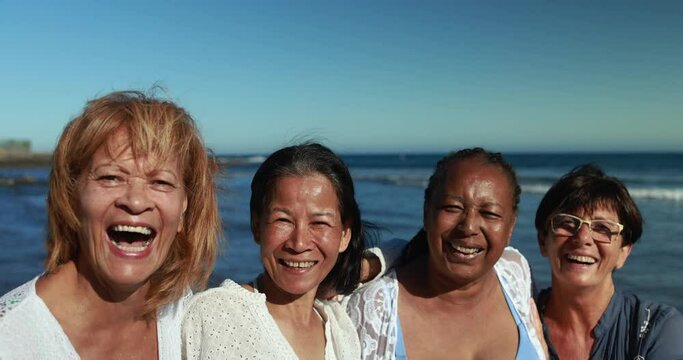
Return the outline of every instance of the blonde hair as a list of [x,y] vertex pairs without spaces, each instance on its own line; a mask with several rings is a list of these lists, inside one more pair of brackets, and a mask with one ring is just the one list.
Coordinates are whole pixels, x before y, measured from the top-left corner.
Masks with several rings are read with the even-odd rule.
[[63,131],[53,155],[49,181],[48,200],[47,272],[53,272],[62,264],[76,259],[79,252],[79,241],[80,221],[78,217],[78,183],[86,171],[95,151],[120,130],[126,130],[129,144],[134,157],[152,156],[162,163],[170,159],[177,159],[182,171],[188,204],[183,219],[182,231],[178,233],[163,264],[149,279],[150,285],[142,315],[148,319],[155,319],[157,309],[182,297],[188,288],[201,289],[205,287],[215,261],[217,250],[222,239],[222,228],[217,205],[216,189],[214,178],[218,171],[218,165],[212,153],[206,149],[193,119],[186,111],[172,102],[158,99],[136,91],[123,91],[111,93],[88,102],[82,114],[70,121]]

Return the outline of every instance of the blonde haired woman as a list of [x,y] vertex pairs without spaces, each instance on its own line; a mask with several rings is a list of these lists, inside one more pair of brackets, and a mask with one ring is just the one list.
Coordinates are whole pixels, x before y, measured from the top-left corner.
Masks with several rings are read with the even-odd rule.
[[205,148],[193,119],[185,110],[170,102],[130,91],[112,93],[89,102],[82,113],[65,127],[53,156],[48,195],[48,253],[46,272],[0,298],[0,359],[25,358],[152,358],[169,359],[180,358],[180,317],[191,288],[203,288],[210,273],[221,232],[214,183],[215,162]]

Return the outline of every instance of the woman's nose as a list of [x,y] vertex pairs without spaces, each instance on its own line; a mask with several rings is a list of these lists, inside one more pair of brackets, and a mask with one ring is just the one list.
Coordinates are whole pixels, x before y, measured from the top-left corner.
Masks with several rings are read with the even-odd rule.
[[117,198],[116,203],[117,206],[124,209],[131,214],[139,214],[152,209],[153,205],[149,192],[149,188],[145,180],[135,177],[130,177],[124,187],[124,192]]
[[466,236],[470,236],[477,233],[477,215],[474,209],[466,209],[463,213],[460,219],[459,218],[458,229]]
[[304,252],[310,248],[311,241],[310,237],[311,235],[304,226],[298,225],[295,228],[286,244],[288,248],[297,253],[301,253]]
[[588,223],[582,223],[579,227],[577,231],[575,236],[573,238],[578,241],[583,242],[581,243],[593,242],[592,233],[592,232]]

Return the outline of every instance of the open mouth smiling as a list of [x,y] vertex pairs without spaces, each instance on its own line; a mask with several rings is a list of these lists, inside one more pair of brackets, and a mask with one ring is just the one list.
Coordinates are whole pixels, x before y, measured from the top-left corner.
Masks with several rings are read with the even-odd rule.
[[565,254],[565,259],[570,262],[573,263],[584,265],[591,265],[596,263],[598,261],[594,258],[589,256],[577,255],[567,254],[566,256]]
[[294,261],[290,260],[278,259],[278,262],[282,265],[289,268],[298,269],[306,269],[310,268],[314,266],[319,262],[317,261]]
[[156,231],[150,227],[142,226],[120,225],[111,225],[107,230],[108,237],[116,247],[124,251],[135,253],[144,251],[153,241],[156,235]]
[[452,242],[448,241],[450,242],[447,242],[448,249],[452,252],[454,252],[463,255],[467,257],[472,257],[480,253],[484,250],[483,248],[470,246],[461,245],[457,245]]

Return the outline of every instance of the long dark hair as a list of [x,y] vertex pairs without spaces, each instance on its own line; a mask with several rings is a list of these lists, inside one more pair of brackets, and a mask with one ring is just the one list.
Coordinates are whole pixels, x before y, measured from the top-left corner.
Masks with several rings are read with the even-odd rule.
[[[516,213],[520,199],[521,190],[514,170],[510,164],[504,159],[502,153],[488,151],[480,147],[460,149],[462,150],[451,152],[439,160],[433,173],[430,177],[424,193],[424,208],[428,207],[435,189],[439,188],[445,181],[448,176],[457,176],[457,174],[448,174],[449,165],[463,160],[477,158],[482,160],[482,164],[489,165],[493,165],[499,167],[505,174],[513,191],[513,208]],[[406,263],[419,255],[428,252],[427,237],[425,229],[421,228],[405,247],[399,263]]]
[[251,183],[251,194],[250,205],[252,233],[256,236],[259,227],[258,220],[272,199],[274,184],[280,178],[286,176],[303,176],[319,174],[325,176],[334,187],[339,203],[339,209],[343,224],[350,224],[351,232],[351,238],[347,249],[338,256],[335,266],[318,287],[318,294],[333,290],[340,294],[350,294],[359,284],[361,256],[366,244],[366,226],[361,220],[360,210],[355,198],[354,184],[347,166],[337,155],[328,148],[318,143],[305,143],[283,148],[271,154],[259,167]]

